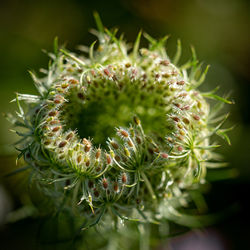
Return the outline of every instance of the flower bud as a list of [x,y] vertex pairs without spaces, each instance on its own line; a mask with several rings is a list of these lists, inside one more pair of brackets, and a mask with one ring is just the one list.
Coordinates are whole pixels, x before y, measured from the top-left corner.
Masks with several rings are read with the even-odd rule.
[[102,181],[102,185],[104,189],[107,189],[109,185],[108,186],[108,182],[106,178],[103,178]]
[[68,141],[63,141],[59,143],[59,148],[62,148],[66,146],[67,142]]

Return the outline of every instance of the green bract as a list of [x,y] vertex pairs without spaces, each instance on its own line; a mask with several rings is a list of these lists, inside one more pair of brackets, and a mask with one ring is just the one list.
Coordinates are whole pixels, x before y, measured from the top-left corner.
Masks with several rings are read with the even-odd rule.
[[[89,57],[58,49],[56,40],[54,54],[49,54],[53,60],[43,78],[39,79],[32,73],[39,95],[31,95],[17,94],[16,99],[19,108],[18,119],[8,116],[16,126],[26,128],[25,132],[19,133],[21,139],[17,144],[21,154],[31,171],[32,178],[43,192],[51,199],[56,207],[62,205],[83,218],[85,228],[95,225],[106,215],[115,221],[117,217],[127,220],[147,221],[157,223],[173,214],[172,219],[178,217],[176,209],[190,200],[189,190],[197,189],[200,183],[204,183],[207,167],[220,165],[212,162],[218,157],[212,151],[216,146],[209,140],[214,133],[228,139],[224,130],[220,129],[226,115],[215,119],[218,108],[213,112],[205,98],[211,98],[230,103],[212,92],[202,93],[196,89],[204,80],[208,67],[203,73],[193,50],[193,58],[183,66],[177,67],[180,54],[180,43],[175,57],[171,61],[166,52],[164,43],[167,38],[157,41],[147,35],[144,36],[149,40],[149,48],[139,49],[140,32],[132,50],[122,38],[117,38],[115,33],[103,29],[99,21],[98,44],[93,43],[88,49]],[[21,108],[20,101],[25,102],[25,109]],[[213,122],[221,122],[213,127]]]

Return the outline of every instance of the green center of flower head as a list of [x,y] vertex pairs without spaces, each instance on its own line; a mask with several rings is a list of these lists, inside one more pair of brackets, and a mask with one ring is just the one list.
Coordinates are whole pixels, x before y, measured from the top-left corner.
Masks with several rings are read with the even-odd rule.
[[[103,79],[96,76],[88,86],[88,88],[84,94],[78,93],[75,95],[70,95],[67,102],[62,106],[62,119],[64,119],[65,125],[65,130],[69,129],[76,130],[78,134],[81,138],[92,138],[92,142],[97,146],[100,144],[105,148],[107,139],[113,137],[115,134],[115,128],[120,127],[128,127],[133,121],[134,116],[140,117],[145,132],[147,133],[156,135],[164,138],[168,130],[168,125],[166,122],[166,115],[167,103],[164,102],[164,87],[155,87],[151,82],[151,86],[146,86],[146,82],[139,79],[133,80],[128,77],[120,82],[115,82],[108,79]],[[137,73],[136,69],[132,69],[135,78]],[[105,71],[108,75],[111,67]],[[131,72],[126,68],[125,74]],[[117,74],[114,71],[113,77]],[[92,74],[97,74],[93,70]]]

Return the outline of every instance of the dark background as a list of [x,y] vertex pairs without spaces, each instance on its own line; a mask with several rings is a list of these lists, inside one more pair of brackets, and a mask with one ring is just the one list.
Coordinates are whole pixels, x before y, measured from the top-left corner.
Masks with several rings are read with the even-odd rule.
[[[194,44],[199,58],[211,67],[204,85],[203,89],[213,89],[217,84],[221,86],[220,93],[227,93],[232,91],[231,98],[235,100],[235,105],[228,107],[231,114],[226,126],[237,125],[230,135],[232,147],[221,141],[222,146],[220,150],[230,165],[230,171],[214,171],[209,175],[224,180],[214,181],[209,194],[206,198],[211,212],[222,211],[228,207],[236,205],[238,209],[212,228],[223,242],[224,248],[217,249],[250,249],[249,239],[250,235],[249,220],[250,164],[250,87],[249,58],[250,54],[249,19],[250,9],[248,0],[193,0],[185,1],[144,0],[82,1],[78,0],[24,1],[1,1],[0,8],[0,113],[15,111],[15,104],[9,104],[16,91],[23,93],[36,93],[29,76],[27,70],[32,69],[47,68],[48,58],[40,49],[52,51],[54,37],[58,35],[60,43],[66,43],[68,49],[74,50],[78,44],[90,45],[96,38],[89,33],[89,29],[95,26],[93,15],[94,10],[98,11],[104,23],[108,28],[119,27],[129,42],[133,42],[140,28],[157,38],[167,34],[171,35],[168,45],[168,52],[170,56],[174,54],[176,39],[181,38],[183,47],[183,63],[190,55],[189,46]],[[22,191],[22,177],[2,178],[0,182],[0,248],[9,249],[15,248],[24,249],[32,249],[30,243],[33,236],[32,227],[34,222],[27,220],[6,226],[3,225],[7,211],[18,208],[26,198]],[[0,116],[0,176],[15,168],[15,159],[14,152],[9,145],[16,140],[16,136],[9,131],[10,125],[4,118]],[[189,249],[182,248],[177,244],[175,249]]]

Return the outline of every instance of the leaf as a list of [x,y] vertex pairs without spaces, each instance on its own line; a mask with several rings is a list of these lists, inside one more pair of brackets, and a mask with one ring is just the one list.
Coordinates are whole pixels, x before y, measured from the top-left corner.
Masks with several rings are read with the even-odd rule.
[[[20,101],[24,101],[28,103],[36,103],[40,101],[40,97],[36,95],[24,94],[15,93],[18,95],[18,100]],[[10,103],[14,102],[18,102],[17,101],[16,97],[15,99],[11,100]]]
[[209,168],[214,168],[227,167],[229,164],[226,162],[205,162],[206,167]]
[[200,78],[192,87],[194,89],[198,88],[204,81],[206,77],[208,71],[210,67],[210,65],[207,65],[206,68],[202,74]]
[[7,114],[3,113],[3,116],[12,124],[17,127],[30,128],[27,124],[25,124],[16,119],[12,114]]
[[54,39],[54,52],[57,58],[59,50],[58,49],[58,38],[57,35]]
[[59,50],[67,57],[71,59],[77,63],[82,66],[86,66],[86,64],[81,60],[76,57],[70,53],[62,49]]
[[191,80],[194,79],[195,74],[197,70],[198,61],[197,58],[195,50],[195,49],[191,44],[190,49],[191,47],[192,59],[192,66],[191,71],[189,77]]
[[158,40],[155,39],[145,32],[144,31],[143,35],[150,43],[150,50],[153,51],[163,47],[165,44],[165,43],[169,37],[168,35],[167,35],[162,38]]
[[32,166],[24,166],[26,167],[19,168],[3,176],[6,177],[10,177],[17,174],[27,170],[28,169],[32,168],[30,167]]
[[93,11],[95,12],[93,13],[96,24],[99,31],[99,32],[104,33],[104,28],[100,17],[97,11]]
[[20,113],[17,112],[18,116],[24,119],[25,119],[24,114],[24,112],[21,106],[19,100],[17,92],[16,95],[16,102],[19,109]]
[[105,32],[110,36],[111,40],[113,40],[122,54],[124,55],[124,51],[122,50],[120,42],[116,37],[117,36],[115,36],[118,31],[118,29],[115,29],[113,33],[111,32],[106,28],[105,27]]
[[86,226],[87,227],[82,227],[81,230],[85,230],[98,224],[101,219],[103,216],[106,210],[106,207],[103,207],[100,212],[100,213],[93,222]]
[[202,93],[202,96],[212,99],[218,100],[225,103],[230,104],[234,104],[234,102],[232,101],[227,100],[227,99],[214,94],[219,88],[219,87],[218,85],[215,89],[209,92]]
[[94,41],[91,45],[89,49],[89,57],[92,62],[94,61],[93,50],[94,52],[94,47],[97,41]]
[[179,61],[181,54],[182,50],[181,45],[181,41],[179,38],[177,41],[177,50],[175,55],[173,59],[173,64],[177,65]]
[[207,150],[220,147],[222,145],[211,145],[207,146],[195,146],[195,148],[199,149],[203,149]]
[[214,94],[211,94],[207,93],[209,94],[202,93],[203,96],[208,98],[217,100],[228,104],[234,104],[234,102],[232,101],[230,101],[224,98]]
[[134,221],[132,222],[137,222],[142,221],[140,219],[132,218],[127,217],[120,214],[115,208],[111,207],[112,212],[116,215],[123,220]]
[[141,37],[142,31],[139,31],[138,35],[135,42],[133,50],[133,58],[135,62],[136,60],[138,55],[138,51]]
[[47,93],[47,90],[44,85],[40,80],[41,79],[38,79],[34,72],[33,72],[29,70],[30,71],[28,71],[32,78],[35,86],[38,91],[40,94],[40,95],[44,96],[45,93]]
[[230,139],[226,133],[226,131],[222,129],[220,131],[219,129],[216,133],[216,134],[226,141],[228,144],[229,145],[231,145],[231,143]]

